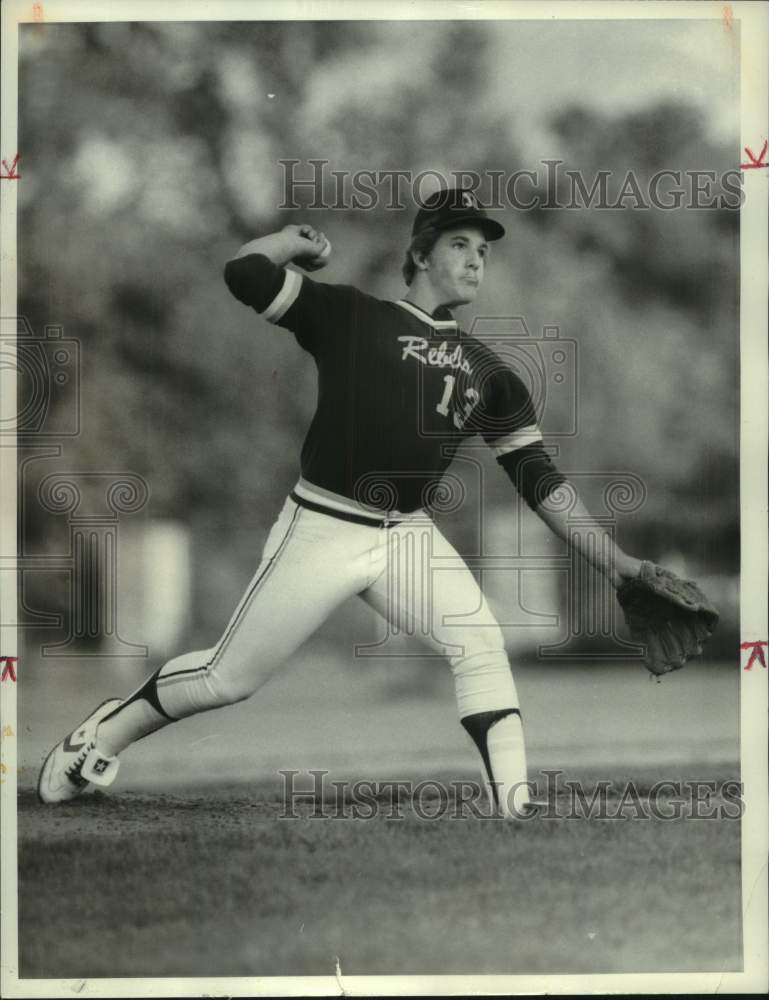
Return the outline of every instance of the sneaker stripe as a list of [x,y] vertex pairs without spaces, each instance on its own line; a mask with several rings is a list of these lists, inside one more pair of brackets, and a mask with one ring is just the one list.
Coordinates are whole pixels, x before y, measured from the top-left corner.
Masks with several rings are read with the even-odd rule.
[[63,747],[66,752],[75,752],[86,745],[85,740],[74,744],[70,738],[76,734],[71,732],[64,740]]
[[[45,799],[42,792],[44,780],[51,777],[47,774],[49,763],[54,756],[57,750],[64,748],[66,744],[70,742],[70,737],[74,736],[81,731],[94,716],[96,716],[103,707],[114,702],[116,705],[120,703],[120,699],[110,698],[100,703],[81,723],[62,740],[56,743],[45,758],[39,774],[37,786],[37,795],[40,802],[44,804],[51,804],[50,800]],[[75,779],[71,778],[67,774],[67,779],[76,785],[80,784]],[[86,785],[88,782],[82,779]],[[85,746],[84,742],[81,746]]]

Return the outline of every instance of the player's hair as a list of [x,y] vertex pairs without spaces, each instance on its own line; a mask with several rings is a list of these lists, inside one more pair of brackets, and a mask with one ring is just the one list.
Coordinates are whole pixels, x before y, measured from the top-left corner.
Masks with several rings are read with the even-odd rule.
[[416,272],[416,266],[412,254],[421,254],[426,255],[431,252],[441,234],[437,229],[429,227],[414,236],[407,250],[402,269],[403,277],[407,286],[411,285]]

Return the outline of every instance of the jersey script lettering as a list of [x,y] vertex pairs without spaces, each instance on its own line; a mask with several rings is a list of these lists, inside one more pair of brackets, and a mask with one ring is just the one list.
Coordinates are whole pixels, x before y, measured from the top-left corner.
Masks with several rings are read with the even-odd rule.
[[422,337],[410,336],[401,336],[397,339],[405,345],[402,351],[401,359],[405,360],[410,357],[416,358],[422,364],[433,366],[460,369],[467,374],[471,374],[471,367],[467,359],[463,357],[462,345],[457,345],[451,353],[448,352],[447,341],[443,341],[438,347],[428,349],[428,340]]

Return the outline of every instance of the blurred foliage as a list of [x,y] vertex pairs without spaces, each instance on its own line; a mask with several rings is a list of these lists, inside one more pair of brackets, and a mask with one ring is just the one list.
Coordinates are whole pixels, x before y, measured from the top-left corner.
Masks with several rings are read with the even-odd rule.
[[[278,160],[325,158],[332,169],[503,170],[538,167],[521,159],[515,106],[485,101],[491,26],[437,22],[429,24],[348,22],[157,24],[24,25],[20,71],[20,136],[24,182],[19,187],[20,308],[37,332],[54,322],[82,343],[82,433],[65,447],[64,469],[126,469],[144,475],[153,491],[147,516],[184,518],[191,524],[210,571],[196,581],[204,629],[235,603],[284,494],[296,478],[300,443],[315,404],[315,367],[291,337],[269,327],[230,298],[221,277],[224,261],[246,239],[308,216],[331,237],[336,256],[320,280],[353,283],[382,298],[401,295],[400,269],[412,212],[278,212],[284,178]],[[579,350],[579,435],[563,441],[559,462],[565,470],[629,470],[647,482],[646,507],[619,526],[626,548],[652,558],[676,548],[695,564],[733,572],[738,559],[738,212],[641,210],[507,212],[508,239],[497,247],[477,314],[524,316],[532,334],[554,324]],[[689,106],[671,102],[611,117],[575,103],[548,123],[568,169],[648,176],[656,169],[728,170],[732,151],[712,143],[704,119]],[[490,505],[509,502],[509,485],[489,458]],[[26,532],[44,546],[50,518],[38,517],[31,502]],[[221,578],[232,579],[232,593],[221,594]]]

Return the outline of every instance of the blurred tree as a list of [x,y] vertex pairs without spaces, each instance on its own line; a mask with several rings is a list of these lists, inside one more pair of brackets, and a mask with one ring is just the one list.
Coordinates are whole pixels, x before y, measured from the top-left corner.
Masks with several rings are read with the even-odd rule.
[[[261,537],[298,470],[299,444],[315,404],[314,367],[291,336],[269,327],[231,299],[220,277],[224,261],[243,240],[308,215],[331,235],[336,257],[318,280],[345,281],[385,297],[402,294],[399,272],[412,212],[277,210],[283,196],[281,158],[329,160],[329,169],[512,171],[521,166],[514,106],[483,100],[494,71],[493,23],[339,22],[32,24],[21,26],[20,129],[24,182],[19,188],[20,308],[40,334],[45,324],[58,323],[82,344],[82,434],[65,445],[64,468],[129,469],[146,477],[153,491],[148,516],[184,517],[193,525],[210,571],[196,578],[199,636],[211,639],[253,568]],[[736,213],[683,211],[518,212],[509,221],[509,239],[495,249],[492,276],[474,312],[525,316],[533,334],[553,323],[579,344],[580,434],[562,443],[565,467],[631,469],[649,482],[649,502],[630,527],[640,548],[662,533],[704,560],[735,566],[738,341]],[[726,170],[731,152],[706,140],[703,122],[689,108],[669,103],[609,119],[588,108],[567,108],[552,124],[568,151],[567,167],[590,175],[601,168],[648,177],[655,168]],[[509,503],[509,486],[490,464],[490,503]],[[50,531],[50,519],[32,512],[28,537],[42,547]]]

